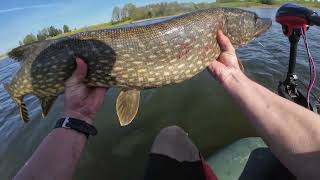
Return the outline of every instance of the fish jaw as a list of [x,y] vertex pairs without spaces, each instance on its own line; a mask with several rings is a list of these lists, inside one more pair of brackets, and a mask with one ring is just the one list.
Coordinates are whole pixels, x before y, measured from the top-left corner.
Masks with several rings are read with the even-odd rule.
[[242,47],[247,44],[255,38],[259,36],[263,33],[265,32],[271,27],[272,23],[271,19],[263,18],[259,17],[256,13],[250,11],[234,8],[225,8],[224,11],[224,22],[222,30],[229,38],[234,46],[237,48]]
[[268,30],[269,30],[272,25],[272,20],[268,18],[258,18],[256,22],[256,32],[255,37],[259,37],[260,35],[264,33]]

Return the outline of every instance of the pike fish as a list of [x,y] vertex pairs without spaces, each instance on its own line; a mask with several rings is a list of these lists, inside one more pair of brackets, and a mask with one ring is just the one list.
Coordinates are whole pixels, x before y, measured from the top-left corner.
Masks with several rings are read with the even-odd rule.
[[124,126],[130,124],[138,112],[140,93],[143,89],[157,88],[182,82],[193,77],[206,68],[220,53],[220,49],[216,39],[217,30],[222,30],[236,48],[247,44],[253,39],[269,29],[271,25],[271,20],[258,17],[254,12],[233,8],[211,8],[196,11],[173,17],[153,24],[131,27],[122,27],[81,32],[71,36],[53,40],[47,40],[15,48],[9,53],[10,57],[22,63],[21,68],[10,83],[4,86],[19,108],[21,117],[24,122],[29,122],[29,115],[23,99],[25,95],[33,95],[39,98],[42,109],[42,113],[44,117],[48,114],[56,98],[64,92],[64,83],[72,74],[76,67],[75,57],[80,57],[84,59],[89,67],[85,83],[90,86],[97,87],[120,87],[121,91],[117,98],[116,107],[120,125]]

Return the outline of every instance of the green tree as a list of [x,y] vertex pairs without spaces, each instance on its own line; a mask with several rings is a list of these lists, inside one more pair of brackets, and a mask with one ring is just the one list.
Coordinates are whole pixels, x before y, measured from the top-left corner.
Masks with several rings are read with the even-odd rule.
[[129,12],[126,10],[128,9],[122,8],[120,14],[120,20],[118,21],[124,21],[128,19],[129,17]]
[[35,35],[31,33],[29,34],[23,39],[23,43],[24,45],[28,44],[32,44],[30,43],[37,41],[37,39]]
[[119,22],[121,19],[121,9],[120,8],[116,6],[117,7],[114,7],[112,14],[112,20],[110,21],[115,22]]
[[136,8],[131,11],[130,14],[130,19],[137,20],[142,19],[144,16],[144,12],[143,8],[139,7],[141,8]]
[[267,4],[271,5],[276,3],[276,0],[258,0],[263,4]]
[[136,6],[134,4],[130,3],[128,4],[127,4],[123,7],[122,12],[122,20],[132,19],[135,9],[136,11]]
[[63,26],[63,31],[64,33],[71,32],[70,28],[66,25]]
[[48,29],[49,36],[52,37],[56,36],[60,34],[62,34],[62,30],[58,29],[53,26],[50,26]]
[[41,41],[46,40],[49,36],[48,28],[43,28],[42,30],[38,32],[37,37],[38,40]]

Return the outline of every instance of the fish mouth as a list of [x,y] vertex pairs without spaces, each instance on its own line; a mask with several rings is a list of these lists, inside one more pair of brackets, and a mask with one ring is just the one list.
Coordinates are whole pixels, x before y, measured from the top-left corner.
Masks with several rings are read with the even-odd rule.
[[268,30],[269,30],[272,25],[272,20],[268,18],[258,18],[256,22],[256,32],[255,37],[261,36],[260,35]]

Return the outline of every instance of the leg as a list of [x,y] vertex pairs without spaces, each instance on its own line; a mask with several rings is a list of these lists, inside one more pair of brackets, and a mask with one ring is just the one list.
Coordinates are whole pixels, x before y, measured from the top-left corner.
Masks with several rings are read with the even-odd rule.
[[177,126],[171,126],[162,130],[158,135],[155,140],[151,149],[151,153],[154,154],[160,154],[165,155],[180,162],[187,161],[192,162],[201,160],[200,159],[199,152],[197,148],[189,138],[187,133],[181,128]]
[[153,179],[151,180],[176,179],[182,179],[186,180],[190,179],[205,180],[206,176],[200,154],[197,148],[189,138],[187,133],[179,127],[175,126],[171,126],[164,129],[159,133],[154,142],[152,146],[147,165],[145,176],[146,180]]

